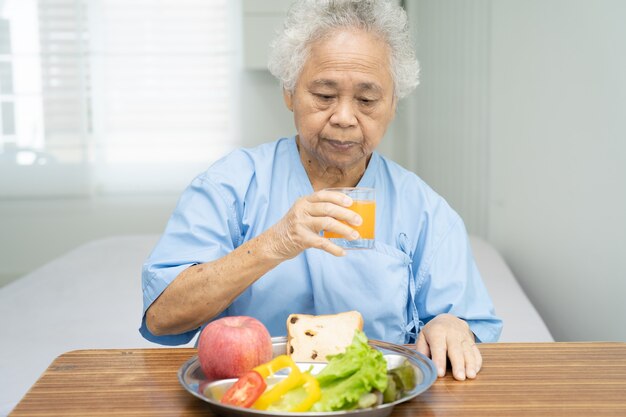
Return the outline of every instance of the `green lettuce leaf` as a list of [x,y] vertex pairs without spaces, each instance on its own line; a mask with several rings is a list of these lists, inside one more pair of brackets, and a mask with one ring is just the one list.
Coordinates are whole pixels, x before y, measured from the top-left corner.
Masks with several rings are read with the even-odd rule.
[[387,364],[382,353],[368,345],[366,336],[362,331],[356,330],[351,346],[343,353],[328,357],[328,364],[316,377],[320,383],[321,397],[311,410],[317,412],[345,410],[356,408],[359,398],[364,394],[377,390],[384,392],[387,386]]

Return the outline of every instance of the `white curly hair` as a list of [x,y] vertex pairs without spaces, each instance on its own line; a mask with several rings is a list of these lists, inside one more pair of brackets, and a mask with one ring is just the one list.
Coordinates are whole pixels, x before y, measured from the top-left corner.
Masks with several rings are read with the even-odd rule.
[[272,43],[268,66],[269,70],[281,83],[284,89],[293,92],[298,78],[307,60],[311,44],[339,29],[348,28],[356,28],[375,34],[387,43],[390,53],[390,70],[394,83],[394,93],[398,99],[405,97],[419,84],[419,65],[411,42],[406,12],[403,8],[389,0],[298,0],[290,7],[282,30]]

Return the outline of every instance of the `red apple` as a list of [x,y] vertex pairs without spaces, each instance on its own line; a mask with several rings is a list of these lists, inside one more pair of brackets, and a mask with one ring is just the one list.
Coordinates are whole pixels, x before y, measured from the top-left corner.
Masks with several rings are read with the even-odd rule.
[[237,378],[253,368],[272,359],[273,348],[270,334],[264,325],[258,320],[252,317],[244,316],[235,316],[222,318],[209,323],[201,332],[198,343],[198,355],[201,367],[206,377],[211,380],[233,378]]

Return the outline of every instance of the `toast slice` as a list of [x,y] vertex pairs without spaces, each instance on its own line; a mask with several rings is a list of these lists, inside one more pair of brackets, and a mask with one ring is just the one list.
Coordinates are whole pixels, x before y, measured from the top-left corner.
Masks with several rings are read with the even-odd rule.
[[295,362],[327,362],[326,356],[344,352],[347,346],[351,345],[356,329],[363,330],[363,319],[359,311],[349,311],[336,314],[322,315],[292,314],[287,318],[287,353]]

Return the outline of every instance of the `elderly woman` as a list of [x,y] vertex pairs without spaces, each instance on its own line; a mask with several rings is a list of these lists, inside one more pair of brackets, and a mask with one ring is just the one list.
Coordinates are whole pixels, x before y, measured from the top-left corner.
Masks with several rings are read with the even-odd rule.
[[[415,343],[418,350],[432,357],[442,377],[449,357],[455,379],[474,378],[483,363],[476,341],[496,341],[502,328],[473,260],[463,222],[445,201],[415,175],[375,152],[395,114],[397,102],[417,85],[418,66],[410,41],[405,11],[389,1],[357,0],[331,1],[309,0],[296,2],[290,10],[282,32],[274,43],[269,68],[282,83],[285,105],[293,112],[297,135],[250,149],[238,150],[220,160],[194,180],[182,196],[159,243],[143,267],[144,315],[141,331],[145,338],[164,344],[186,344],[209,321],[228,315],[251,315],[261,320],[273,336],[284,335],[286,318],[291,313],[327,314],[356,309],[363,314],[367,337],[395,343]],[[376,243],[372,250],[346,251],[319,234],[324,229],[355,240],[359,235],[350,225],[359,225],[363,219],[348,208],[353,202],[343,194],[325,189],[343,186],[359,186],[376,188]]]

